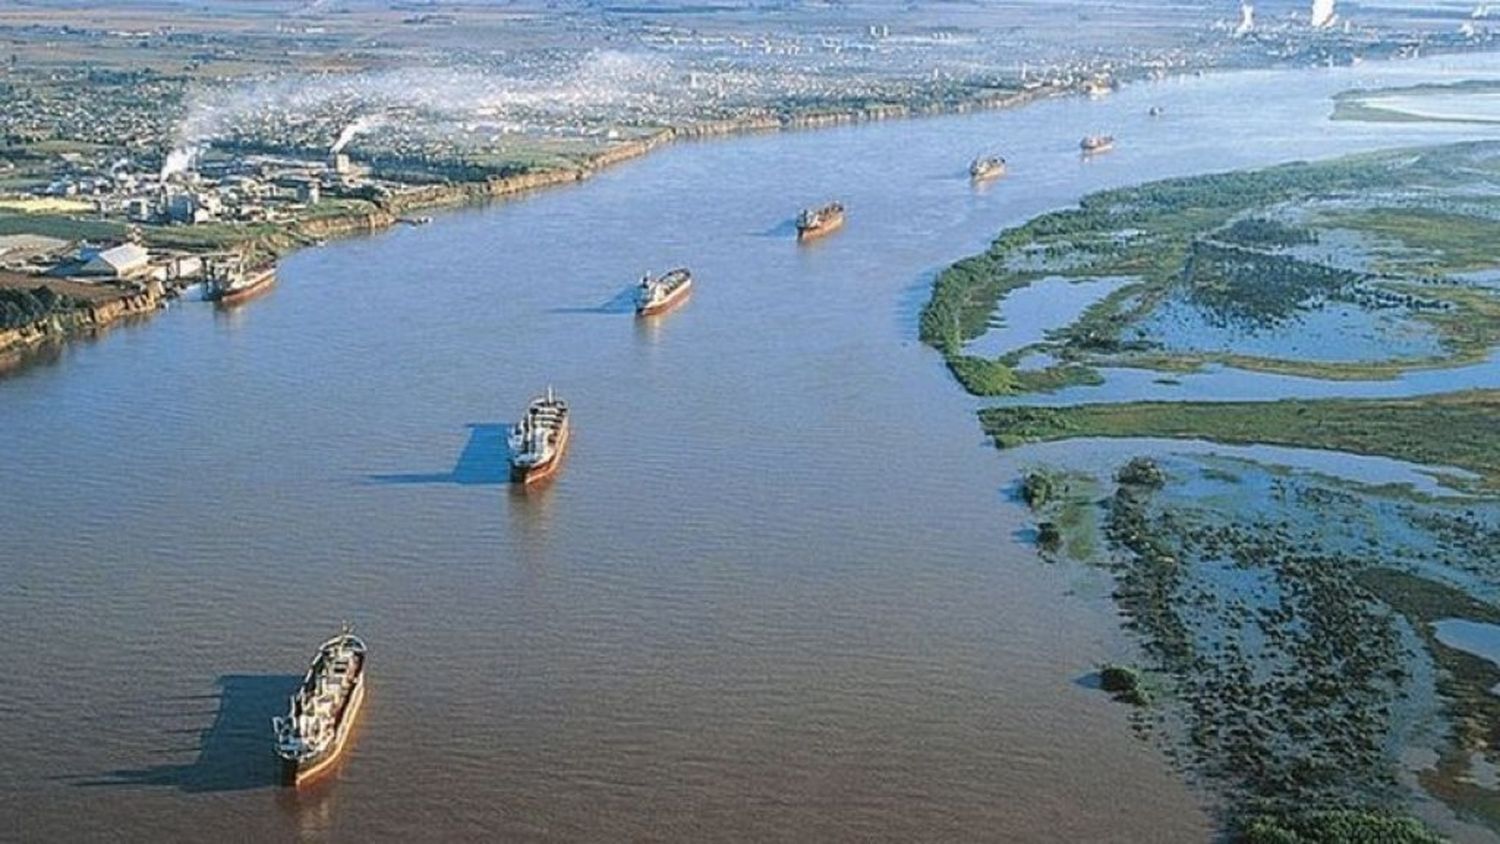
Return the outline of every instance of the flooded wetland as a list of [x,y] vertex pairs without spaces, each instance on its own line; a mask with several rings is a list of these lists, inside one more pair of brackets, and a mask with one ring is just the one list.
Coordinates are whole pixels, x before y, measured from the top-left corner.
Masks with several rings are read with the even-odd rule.
[[[293,254],[270,293],[231,311],[183,302],[147,325],[126,325],[0,381],[0,429],[11,448],[0,503],[7,548],[0,602],[0,809],[33,838],[189,839],[226,823],[246,838],[820,840],[1211,840],[1226,821],[1265,831],[1330,823],[1375,824],[1417,837],[1408,818],[1365,815],[1382,805],[1472,841],[1500,826],[1489,741],[1500,671],[1460,623],[1500,623],[1492,394],[1414,400],[1405,429],[1334,397],[1412,395],[1424,384],[1500,388],[1492,352],[1500,326],[1485,250],[1450,244],[1490,230],[1499,159],[1482,125],[1329,121],[1336,92],[1500,74],[1500,59],[1471,56],[1346,69],[1232,73],[1127,86],[1106,99],[1058,98],[1007,111],[678,144],[571,186]],[[366,713],[329,787],[292,794],[277,789],[268,731],[307,654],[342,618],[355,619],[372,655]],[[1245,391],[1260,399],[1310,392],[1305,437],[1138,424],[1108,430],[1057,404]],[[522,495],[507,480],[503,435],[526,400],[551,383],[570,402],[574,431],[567,462],[547,486]],[[662,319],[635,321],[621,297],[643,271],[692,266],[694,296]],[[811,245],[794,242],[795,211],[837,197],[849,210],[843,229]],[[1138,671],[1143,706],[1120,702],[1096,688],[1104,662]],[[1009,174],[978,191],[963,171],[975,148],[1003,148]],[[945,268],[1006,230],[959,290]],[[1110,155],[1081,160],[1077,139],[1104,126],[1120,140]],[[1366,448],[1320,438],[1346,412],[1373,421],[1348,435]],[[1009,323],[1004,299],[1029,283],[1049,290]],[[1219,455],[1206,441],[1280,443],[1284,452]],[[1284,461],[1299,448],[1361,451],[1349,461]],[[1056,475],[1029,509],[1018,497],[1027,471]],[[1381,445],[1445,425],[1459,433],[1400,450]],[[1204,203],[1191,178],[1231,170]],[[1248,301],[1236,292],[1267,274],[1278,281]],[[1354,336],[1350,347],[1315,342],[1332,331]],[[1380,201],[1334,202],[1371,187]]]
[[[1101,682],[1137,709],[1136,724],[1176,761],[1221,794],[1230,830],[1248,840],[1444,840],[1431,830],[1487,841],[1500,827],[1494,736],[1500,680],[1494,649],[1500,578],[1500,402],[1493,365],[1500,305],[1489,277],[1500,264],[1500,145],[1471,142],[1165,181],[1101,193],[1002,233],[988,251],[944,270],[922,315],[922,333],[970,393],[1009,398],[980,412],[981,424],[1022,475],[1018,496],[1033,511],[1033,540],[1044,559],[1107,571],[1113,599],[1142,648],[1140,663],[1106,665]],[[987,336],[1030,307],[1025,292],[1060,280],[1103,288],[1067,325],[1054,325],[1027,346],[985,347]],[[1401,383],[1397,398],[1352,398],[1382,380],[1445,367],[1475,376],[1429,393]],[[1120,401],[1122,368],[1159,372],[1153,401]],[[1246,390],[1224,375],[1236,370],[1280,375],[1300,391]],[[1205,379],[1207,396],[1169,398],[1179,376]],[[1018,365],[1036,354],[1047,356],[1042,370]],[[1093,392],[1108,392],[1108,402],[1075,403]],[[1268,444],[1282,451],[1251,458]]]
[[[1047,214],[1001,236],[988,252],[945,269],[922,316],[922,338],[946,353],[950,368],[972,393],[998,396],[1099,380],[1097,368],[1129,366],[1188,372],[1211,362],[1246,369],[1329,378],[1373,379],[1417,368],[1460,365],[1484,359],[1500,338],[1500,300],[1453,273],[1491,268],[1495,257],[1487,245],[1500,240],[1500,145],[1480,144],[1396,152],[1153,183],[1084,197],[1081,207]],[[970,339],[995,310],[995,298],[1019,296],[1033,283],[1050,281],[1060,273],[1091,290],[1107,284],[1107,292],[1069,323],[1052,328],[1044,338],[996,356],[978,357]],[[1041,373],[1016,371],[1020,358],[1041,350],[1059,362]]]

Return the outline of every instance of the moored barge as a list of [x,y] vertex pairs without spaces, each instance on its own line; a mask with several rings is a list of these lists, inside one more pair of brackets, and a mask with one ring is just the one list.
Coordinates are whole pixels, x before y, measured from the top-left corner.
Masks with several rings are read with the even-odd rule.
[[247,299],[264,291],[275,281],[276,267],[273,263],[246,269],[237,258],[229,262],[211,266],[206,279],[204,298],[222,305],[232,304]]
[[248,265],[244,253],[232,252],[208,256],[204,260],[204,291],[202,297],[220,304],[232,304],[245,300],[271,286],[276,279],[276,263],[271,261]]

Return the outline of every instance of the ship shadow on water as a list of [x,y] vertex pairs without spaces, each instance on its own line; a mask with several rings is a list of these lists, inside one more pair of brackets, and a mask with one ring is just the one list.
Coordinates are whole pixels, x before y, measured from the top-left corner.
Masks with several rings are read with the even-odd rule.
[[589,307],[559,307],[549,309],[548,313],[561,314],[596,314],[613,315],[634,313],[636,298],[636,285],[632,284],[616,293],[613,297],[598,305]]
[[164,764],[135,769],[122,769],[82,778],[68,777],[79,787],[158,786],[194,793],[236,791],[276,786],[279,782],[279,764],[272,747],[271,718],[284,712],[301,679],[299,675],[257,675],[231,674],[218,677],[218,707],[211,724],[203,730],[178,730],[169,732],[199,732],[196,760],[182,764]]
[[791,217],[782,220],[770,227],[755,233],[756,237],[779,239],[795,239],[798,231],[795,217]]
[[471,486],[506,485],[511,483],[507,437],[510,425],[493,423],[473,423],[468,425],[469,439],[450,472],[420,473],[372,474],[368,480],[378,484],[401,485],[448,484]]

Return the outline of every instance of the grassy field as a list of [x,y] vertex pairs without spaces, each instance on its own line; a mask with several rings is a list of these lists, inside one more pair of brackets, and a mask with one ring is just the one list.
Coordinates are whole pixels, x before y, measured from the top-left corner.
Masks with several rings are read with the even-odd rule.
[[65,214],[87,212],[92,209],[92,203],[83,200],[55,197],[18,197],[14,198],[0,198],[0,212],[14,212],[32,214],[42,213]]
[[79,218],[62,214],[0,211],[0,235],[23,234],[35,234],[69,240],[118,240],[124,238],[126,226],[118,221]]
[[1385,456],[1424,465],[1456,467],[1479,474],[1478,486],[1500,491],[1500,390],[1488,389],[1396,400],[1337,399],[1260,402],[1144,402],[1052,408],[1024,407],[983,409],[980,414],[983,427],[1000,447],[1083,437],[1156,437],[1206,440],[1231,444],[1265,444],[1333,450],[1358,454]]

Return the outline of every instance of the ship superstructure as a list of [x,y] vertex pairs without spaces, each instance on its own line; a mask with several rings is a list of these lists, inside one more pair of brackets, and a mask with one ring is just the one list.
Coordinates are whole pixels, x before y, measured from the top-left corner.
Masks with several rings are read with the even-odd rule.
[[288,785],[300,785],[326,771],[341,754],[361,707],[365,690],[366,645],[346,624],[341,632],[321,645],[297,692],[291,697],[288,715],[273,718],[276,751],[282,762],[282,781]]
[[555,396],[550,385],[545,395],[532,400],[521,420],[511,428],[508,440],[512,480],[526,485],[549,477],[557,471],[568,441],[570,428],[568,404]]
[[636,304],[635,308],[637,315],[646,316],[662,313],[681,303],[688,295],[694,282],[691,272],[685,268],[677,268],[657,277],[646,274],[636,289]]

